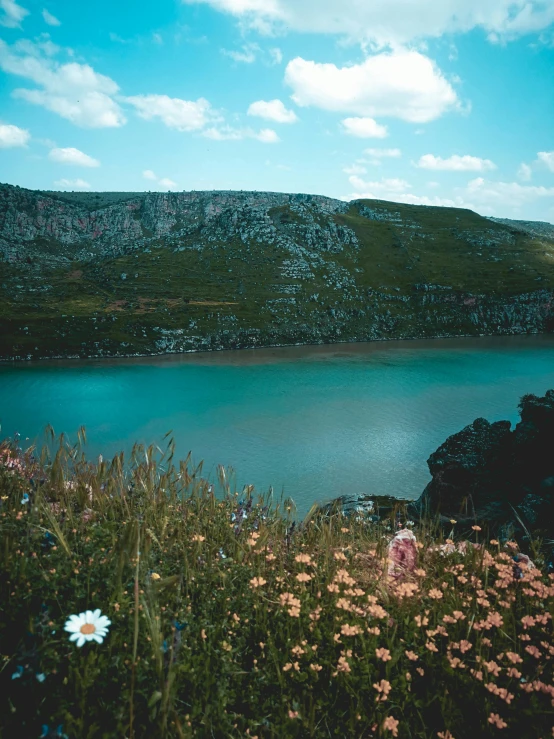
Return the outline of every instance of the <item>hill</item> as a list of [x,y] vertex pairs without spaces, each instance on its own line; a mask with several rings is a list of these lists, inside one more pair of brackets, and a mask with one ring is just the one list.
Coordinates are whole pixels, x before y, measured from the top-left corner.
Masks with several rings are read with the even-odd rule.
[[345,202],[314,195],[228,191],[167,193],[61,193],[36,191],[0,184],[0,359],[63,356],[113,356],[304,343],[551,331],[554,327],[554,228],[548,224],[485,218],[465,209],[416,206],[373,200]]

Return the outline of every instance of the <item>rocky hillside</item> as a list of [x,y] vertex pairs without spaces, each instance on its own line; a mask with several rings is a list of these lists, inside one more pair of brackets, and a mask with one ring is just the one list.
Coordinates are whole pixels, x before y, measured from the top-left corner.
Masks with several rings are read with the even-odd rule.
[[400,338],[550,331],[554,329],[554,227],[547,224],[484,218],[468,210],[404,205],[380,201],[356,201],[349,203],[313,195],[247,192],[122,193],[61,193],[32,191],[0,184],[0,359],[63,356],[113,356],[272,345]]

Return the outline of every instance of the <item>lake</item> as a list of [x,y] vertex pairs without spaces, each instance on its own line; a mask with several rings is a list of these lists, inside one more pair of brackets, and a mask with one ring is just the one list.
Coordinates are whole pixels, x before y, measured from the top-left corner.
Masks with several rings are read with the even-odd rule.
[[527,393],[541,394],[554,386],[554,336],[530,336],[382,342],[295,347],[110,360],[68,360],[0,365],[0,438],[18,433],[33,442],[48,424],[75,439],[78,427],[86,426],[89,455],[109,457],[122,450],[129,452],[134,442],[159,443],[169,430],[175,439],[179,459],[191,451],[194,462],[204,461],[203,474],[215,481],[217,464],[233,467],[238,488],[251,483],[261,492],[272,486],[276,500],[283,494],[294,499],[301,517],[313,504],[347,493],[385,494],[414,499],[419,496],[430,478],[425,460],[446,438],[481,416],[491,421],[506,419],[516,423],[518,398]]

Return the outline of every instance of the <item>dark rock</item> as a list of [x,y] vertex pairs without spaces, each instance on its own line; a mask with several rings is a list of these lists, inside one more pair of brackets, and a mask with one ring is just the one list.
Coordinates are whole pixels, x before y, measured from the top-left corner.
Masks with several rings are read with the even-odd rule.
[[512,432],[508,421],[503,421],[491,424],[479,418],[460,432],[448,438],[428,460],[428,465],[433,478],[417,501],[408,504],[407,511],[411,517],[420,519],[425,515],[438,516],[440,523],[450,527],[450,518],[457,520],[457,529],[477,523],[486,526],[491,536],[507,535],[508,530],[525,542],[533,535],[548,539],[554,538],[554,456],[551,451],[554,440],[554,390],[549,390],[543,398],[532,395],[523,396],[519,405],[521,420]]

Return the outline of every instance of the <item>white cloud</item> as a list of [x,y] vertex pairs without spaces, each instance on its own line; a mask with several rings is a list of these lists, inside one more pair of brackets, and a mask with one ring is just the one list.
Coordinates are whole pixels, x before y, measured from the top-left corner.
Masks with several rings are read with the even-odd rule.
[[0,9],[4,13],[0,17],[0,25],[10,28],[15,28],[20,27],[21,22],[29,13],[29,11],[16,3],[15,0],[0,0]]
[[96,167],[100,166],[100,162],[92,157],[75,148],[70,147],[66,148],[54,148],[49,153],[49,159],[52,161],[63,164],[87,167]]
[[397,148],[382,149],[380,148],[366,148],[363,153],[375,159],[388,158],[401,158],[401,150]]
[[162,45],[163,43],[163,38],[161,34],[157,32],[152,33],[152,41],[158,45]]
[[340,5],[334,0],[181,0],[186,4],[207,4],[220,11],[234,15],[244,24],[266,34],[278,32],[292,31],[342,35],[352,39],[382,46],[404,44],[423,38],[439,37],[445,34],[464,33],[476,28],[484,29],[491,41],[508,40],[530,33],[537,33],[549,27],[554,20],[554,4],[549,0],[484,0],[419,0],[413,3],[402,0],[341,0]]
[[[411,185],[405,180],[397,178],[389,178],[371,182],[366,181],[355,175],[350,175],[349,180],[350,184],[355,188],[362,191],[367,191],[384,195],[394,193],[402,193],[411,188]],[[376,195],[371,196],[376,198]]]
[[343,172],[349,175],[361,175],[367,173],[367,169],[359,164],[354,164],[343,168]]
[[270,58],[273,64],[281,64],[283,59],[283,55],[281,49],[277,47],[269,49]]
[[196,131],[202,129],[214,116],[209,102],[203,98],[193,101],[189,101],[177,98],[171,98],[166,95],[149,94],[126,97],[125,101],[134,106],[139,116],[147,120],[158,118],[167,126],[182,131]]
[[523,185],[516,182],[498,182],[488,181],[480,177],[469,182],[466,188],[466,193],[476,202],[489,204],[496,207],[497,212],[501,212],[501,208],[517,208],[543,198],[554,198],[554,187]]
[[162,189],[174,189],[178,187],[178,183],[177,183],[170,179],[165,177],[160,178],[151,170],[144,170],[142,174],[145,179],[156,182],[158,186]]
[[91,185],[87,182],[82,179],[77,179],[73,180],[64,178],[54,182],[54,185],[60,188],[65,189],[90,189]]
[[60,26],[61,22],[53,15],[46,9],[43,9],[42,14],[43,18],[47,25],[54,26]]
[[226,125],[225,126],[209,128],[202,132],[202,135],[213,140],[221,141],[230,140],[242,140],[250,138],[255,139],[263,143],[278,143],[280,140],[276,132],[271,129],[262,129],[257,132],[250,128],[241,128],[239,129]]
[[119,127],[125,124],[126,120],[119,106],[112,98],[119,90],[118,85],[110,78],[98,73],[88,64],[69,63],[61,64],[52,58],[60,49],[47,40],[39,43],[27,41],[18,42],[11,48],[0,39],[0,68],[4,71],[30,80],[39,86],[39,89],[16,89],[11,95],[48,109],[69,120],[76,125],[87,128]]
[[341,121],[342,128],[346,134],[360,138],[384,138],[388,136],[388,132],[386,127],[377,123],[373,118],[363,117],[350,117]]
[[14,125],[0,123],[0,148],[25,147],[31,137],[29,131],[18,127]]
[[171,189],[175,187],[177,187],[177,183],[168,178],[162,178],[158,180],[158,184],[163,188]]
[[530,166],[525,163],[521,163],[521,164],[518,170],[518,177],[523,181],[530,181],[532,176],[532,170]]
[[550,152],[539,152],[537,156],[538,161],[546,165],[551,172],[554,172],[554,151]]
[[221,49],[221,53],[237,62],[251,64],[256,60],[257,53],[260,52],[260,47],[256,42],[242,45],[242,51]]
[[467,155],[462,156],[454,155],[445,159],[429,154],[420,157],[415,166],[422,169],[432,170],[455,171],[484,171],[496,169],[496,165],[490,160]]
[[296,57],[286,66],[285,81],[293,90],[292,98],[299,106],[314,106],[326,110],[350,113],[366,117],[393,117],[412,122],[426,122],[436,119],[449,110],[461,107],[455,91],[432,60],[416,51],[398,50],[371,56],[359,64],[340,68],[333,64],[322,64]]
[[298,119],[294,111],[287,109],[281,100],[275,99],[270,101],[257,101],[251,104],[248,109],[248,115],[255,116],[281,123],[295,123]]

